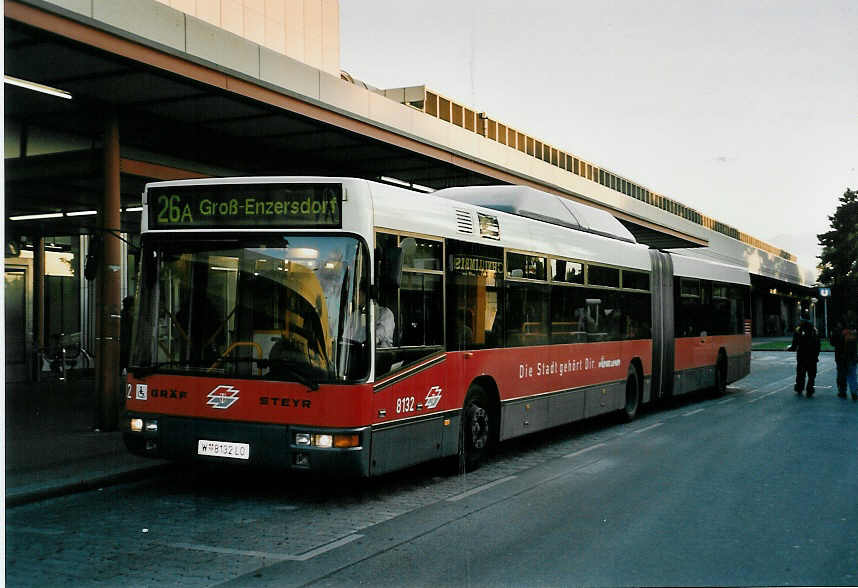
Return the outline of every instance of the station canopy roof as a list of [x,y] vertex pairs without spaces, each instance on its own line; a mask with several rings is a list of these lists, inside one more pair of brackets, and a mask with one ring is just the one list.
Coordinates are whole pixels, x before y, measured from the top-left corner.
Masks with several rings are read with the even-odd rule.
[[[5,217],[95,209],[104,188],[102,142],[106,114],[113,113],[118,121],[121,150],[121,207],[137,207],[146,181],[212,175],[336,175],[377,179],[383,175],[437,190],[450,187],[515,183],[515,177],[484,163],[472,162],[363,121],[356,121],[327,106],[304,102],[271,88],[234,78],[225,70],[163,53],[106,32],[76,25],[82,33],[66,34],[39,23],[25,23],[7,16],[4,20],[5,75],[62,90],[72,95],[69,100],[5,83],[4,111],[7,141],[5,188]],[[658,247],[690,247],[699,245],[676,234],[664,233],[651,223],[620,219],[639,242]],[[57,220],[19,222],[7,232],[58,234]],[[86,231],[95,221],[93,215],[61,219],[64,232]],[[140,215],[123,215],[123,230],[135,231]],[[9,156],[9,138],[19,141],[15,152],[26,151],[27,157]],[[63,146],[61,150],[45,147],[52,144]]]

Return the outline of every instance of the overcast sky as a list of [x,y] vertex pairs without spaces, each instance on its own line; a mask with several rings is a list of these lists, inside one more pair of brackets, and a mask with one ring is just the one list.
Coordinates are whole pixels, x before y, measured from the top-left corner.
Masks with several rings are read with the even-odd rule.
[[800,256],[802,265],[815,266],[815,234],[828,229],[828,218],[846,187],[858,188],[858,0],[639,1],[437,0],[426,3],[377,0],[340,0],[342,70],[379,88],[422,84],[488,115]]

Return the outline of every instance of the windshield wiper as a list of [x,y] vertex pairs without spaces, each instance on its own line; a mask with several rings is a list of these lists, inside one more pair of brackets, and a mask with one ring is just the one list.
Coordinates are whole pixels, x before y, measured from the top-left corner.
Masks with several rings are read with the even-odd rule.
[[280,377],[284,376],[289,377],[313,391],[319,389],[319,384],[304,374],[295,367],[291,366],[284,360],[264,360],[258,360],[260,366],[265,368],[266,364],[270,369],[270,374],[276,377]]

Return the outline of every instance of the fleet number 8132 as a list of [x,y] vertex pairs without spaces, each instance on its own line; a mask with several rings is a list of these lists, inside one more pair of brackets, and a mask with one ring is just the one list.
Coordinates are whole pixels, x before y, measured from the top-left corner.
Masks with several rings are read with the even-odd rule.
[[396,413],[398,414],[414,412],[416,409],[416,401],[414,397],[410,396],[411,397],[397,398],[396,403]]

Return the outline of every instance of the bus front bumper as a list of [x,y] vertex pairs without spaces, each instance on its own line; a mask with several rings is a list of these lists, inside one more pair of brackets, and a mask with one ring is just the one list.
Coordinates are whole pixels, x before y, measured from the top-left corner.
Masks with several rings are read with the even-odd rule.
[[320,474],[364,477],[370,476],[370,428],[331,428],[193,419],[157,414],[126,413],[120,422],[126,447],[134,454],[170,460],[216,462],[320,473]]

